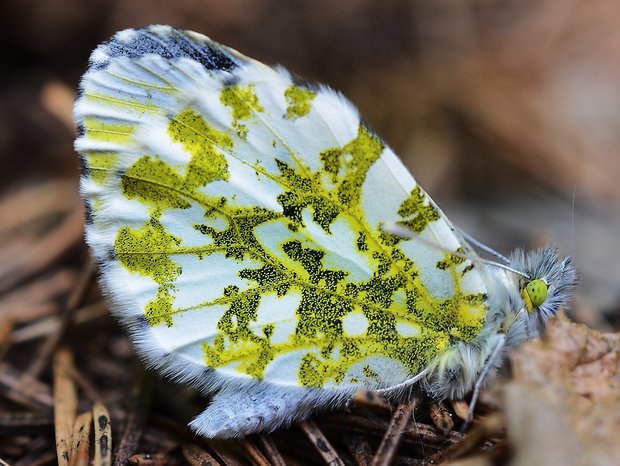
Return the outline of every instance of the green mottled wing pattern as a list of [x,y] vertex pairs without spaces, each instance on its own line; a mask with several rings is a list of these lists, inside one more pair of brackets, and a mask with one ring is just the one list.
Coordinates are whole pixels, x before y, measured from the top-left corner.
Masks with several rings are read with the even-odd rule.
[[[81,130],[75,146],[83,158],[82,192],[88,208],[87,240],[103,268],[102,284],[116,305],[115,312],[132,327],[135,339],[146,353],[170,354],[194,367],[212,368],[222,377],[263,381],[282,386],[321,387],[390,387],[415,375],[456,341],[470,341],[481,331],[487,311],[484,271],[462,256],[466,244],[389,148],[362,123],[355,108],[336,91],[297,82],[284,70],[271,68],[201,36],[160,26],[121,32],[93,53],[74,111]],[[406,241],[381,231],[382,222],[402,222],[417,235]]]

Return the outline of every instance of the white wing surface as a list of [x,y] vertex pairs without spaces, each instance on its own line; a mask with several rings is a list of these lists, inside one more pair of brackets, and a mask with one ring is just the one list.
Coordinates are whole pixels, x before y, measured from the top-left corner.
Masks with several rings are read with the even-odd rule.
[[[330,89],[301,83],[282,68],[271,68],[198,34],[156,26],[120,32],[93,52],[74,111],[81,131],[75,145],[83,162],[82,191],[88,210],[87,241],[102,267],[102,285],[115,304],[114,311],[129,328],[143,356],[163,371],[182,379],[190,379],[207,390],[233,386],[238,392],[267,386],[349,392],[356,387],[387,388],[414,376],[455,341],[470,341],[481,331],[487,311],[484,271],[455,253],[467,248],[441,212],[419,186],[390,148],[364,125],[352,103]],[[382,222],[402,222],[418,234],[408,242],[380,231]]]

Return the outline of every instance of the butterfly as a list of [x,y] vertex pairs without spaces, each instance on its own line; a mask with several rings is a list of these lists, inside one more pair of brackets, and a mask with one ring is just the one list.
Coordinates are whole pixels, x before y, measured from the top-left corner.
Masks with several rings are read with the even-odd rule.
[[121,31],[93,51],[73,110],[79,132],[74,146],[81,157],[81,192],[86,208],[86,240],[101,269],[100,283],[116,317],[126,326],[141,357],[165,376],[193,385],[212,398],[206,410],[191,421],[190,427],[206,437],[235,437],[274,429],[309,416],[314,410],[341,407],[360,389],[376,390],[396,399],[416,385],[437,399],[460,398],[481,385],[501,364],[507,351],[542,332],[547,318],[568,302],[577,279],[574,267],[551,246],[529,252],[516,251],[504,264],[482,260],[476,251],[477,244],[455,228],[386,144],[364,124],[355,108],[344,96],[328,87],[306,83],[280,67],[269,67],[199,34],[159,25]]

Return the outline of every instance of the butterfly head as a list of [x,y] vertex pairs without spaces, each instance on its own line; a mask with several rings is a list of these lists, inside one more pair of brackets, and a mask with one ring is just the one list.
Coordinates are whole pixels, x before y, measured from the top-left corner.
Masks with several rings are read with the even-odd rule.
[[542,279],[536,279],[528,282],[520,291],[527,311],[531,313],[545,302],[548,295],[548,284]]
[[529,315],[530,321],[536,327],[544,326],[548,317],[555,315],[561,307],[567,306],[575,290],[577,282],[577,273],[571,262],[570,257],[559,258],[557,248],[548,246],[525,253],[521,250],[516,251],[511,258],[511,266],[523,272],[524,276],[519,279],[519,289],[523,302],[523,307]]

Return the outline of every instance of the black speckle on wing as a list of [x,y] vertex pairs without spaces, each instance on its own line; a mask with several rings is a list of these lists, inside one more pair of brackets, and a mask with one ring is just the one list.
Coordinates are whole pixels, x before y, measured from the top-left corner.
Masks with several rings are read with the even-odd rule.
[[92,225],[93,221],[92,208],[90,204],[91,203],[86,200],[84,202],[84,212],[85,224],[88,225]]
[[137,332],[142,334],[146,334],[150,327],[148,321],[144,315],[140,315],[138,316],[134,316],[129,324],[130,329],[134,332]]
[[84,91],[81,81],[80,84],[78,87],[75,100],[77,100],[76,101],[80,99],[84,93]]
[[[181,30],[159,26],[136,29],[130,40],[123,40],[123,35],[118,34],[105,44],[105,52],[109,58],[126,57],[134,59],[150,54],[155,54],[167,59],[190,58],[200,63],[208,70],[230,71],[237,67],[239,59],[229,54],[216,43],[191,36]],[[105,60],[100,63],[91,63],[91,67],[97,68],[106,67],[110,60]]]
[[205,367],[202,372],[202,378],[205,380],[207,380],[212,377],[214,372],[215,372],[212,368],[206,367]]
[[103,59],[94,60],[91,56],[91,58],[89,62],[89,70],[97,71],[106,69],[109,65],[110,61],[109,57],[105,57],[107,58]]
[[239,76],[235,75],[228,75],[223,81],[224,88],[225,87],[230,87],[235,85],[239,83],[240,79]]
[[[86,178],[90,175],[90,171],[86,157],[84,155],[80,154],[78,159],[79,169],[80,175],[85,178]],[[78,128],[78,134],[80,130],[81,126],[83,130],[83,125],[79,125]]]
[[105,256],[104,262],[111,262],[116,261],[117,257],[116,253],[113,247],[110,247],[107,252]]

